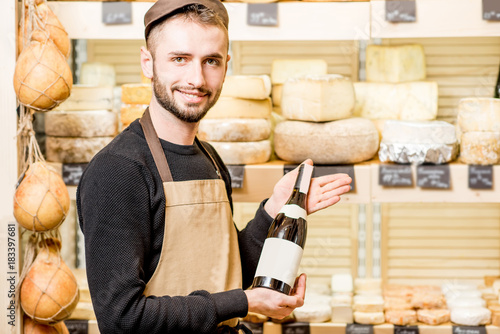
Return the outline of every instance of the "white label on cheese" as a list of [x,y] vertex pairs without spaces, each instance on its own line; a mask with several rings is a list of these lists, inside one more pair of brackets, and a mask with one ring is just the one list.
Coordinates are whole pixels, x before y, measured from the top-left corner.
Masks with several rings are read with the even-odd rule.
[[288,240],[277,238],[267,238],[265,241],[255,275],[257,277],[270,277],[286,283],[293,288],[295,281],[302,256],[303,250],[300,246]]
[[305,220],[307,219],[307,214],[306,210],[295,204],[287,204],[283,206],[279,212],[280,213],[284,213],[285,216],[295,219],[302,218]]

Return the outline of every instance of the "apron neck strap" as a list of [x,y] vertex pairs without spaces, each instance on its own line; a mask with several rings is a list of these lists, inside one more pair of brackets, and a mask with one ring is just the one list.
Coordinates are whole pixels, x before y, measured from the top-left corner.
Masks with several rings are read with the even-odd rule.
[[[148,146],[153,156],[156,165],[161,177],[162,182],[172,182],[173,180],[169,166],[164,152],[154,127],[150,116],[149,107],[148,107],[139,121],[143,129]],[[196,136],[195,138],[195,142],[205,155],[209,157],[216,169],[217,176],[222,179],[221,173],[218,165],[202,143]]]
[[172,182],[173,180],[167,160],[164,152],[156,132],[152,123],[148,107],[141,118],[140,123],[144,132],[147,143],[152,154],[159,173],[163,182]]

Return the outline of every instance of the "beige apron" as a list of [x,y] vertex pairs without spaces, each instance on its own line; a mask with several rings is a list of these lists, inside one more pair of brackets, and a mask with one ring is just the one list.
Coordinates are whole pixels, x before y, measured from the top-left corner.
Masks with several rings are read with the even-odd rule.
[[[164,152],[152,123],[148,109],[147,109],[140,121],[157,168],[162,178],[166,200],[164,233],[162,249],[158,265],[153,275],[147,284],[144,292],[145,296],[184,296],[196,290],[206,290],[211,293],[221,292],[242,287],[241,263],[236,229],[233,223],[231,210],[224,182],[221,178],[219,168],[213,159],[200,142],[195,139],[200,148],[211,160],[216,168],[220,179],[197,180],[173,182],[169,167]],[[232,326],[237,325],[237,319],[233,319],[223,323]]]

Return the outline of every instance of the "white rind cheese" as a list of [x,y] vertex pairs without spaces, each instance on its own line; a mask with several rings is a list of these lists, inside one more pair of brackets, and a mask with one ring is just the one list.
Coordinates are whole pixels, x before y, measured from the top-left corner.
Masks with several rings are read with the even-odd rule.
[[356,101],[354,112],[355,116],[373,119],[391,119],[410,120],[414,121],[419,120],[432,120],[436,119],[438,107],[438,87],[436,82],[423,81],[419,82],[413,82],[396,84],[386,83],[354,82]]
[[388,143],[398,143],[403,144],[407,143],[414,144],[453,144],[458,143],[454,126],[447,122],[441,121],[407,121],[389,120],[385,122],[382,134],[382,141]]
[[271,81],[269,75],[230,75],[226,76],[220,96],[232,97],[250,99],[265,99],[269,97],[271,93]]
[[354,87],[350,79],[336,74],[328,75],[310,75],[288,79],[283,85],[281,104],[282,113],[285,118],[293,120],[320,122],[337,120],[351,117],[355,102]]
[[316,123],[296,121],[285,121],[277,124],[274,133],[274,138],[275,152],[280,159],[291,162],[299,163],[310,157],[315,163],[322,164],[346,164],[355,163],[371,159],[376,153],[379,147],[379,138],[378,131],[370,120],[359,118],[354,118],[323,123]]
[[118,133],[118,118],[116,113],[108,110],[90,110],[88,111],[72,111],[68,112],[64,111],[52,111],[45,114],[45,133],[50,136],[69,137],[91,137],[114,136]]
[[313,323],[317,323],[329,321],[331,319],[332,311],[331,307],[327,304],[317,303],[319,304],[313,303],[306,303],[301,307],[299,307],[294,310],[293,313],[294,316],[297,321]]
[[206,141],[229,142],[238,142],[259,141],[269,139],[271,132],[271,122],[267,119],[255,119],[233,118],[229,118],[225,119],[202,119],[199,124],[198,133],[198,137],[202,140]]
[[121,97],[122,102],[126,104],[149,104],[151,100],[152,96],[152,88],[151,84],[139,83],[134,83],[132,84],[125,84],[121,86],[122,90]]
[[84,85],[105,86],[116,86],[116,76],[114,66],[110,64],[99,62],[86,62],[82,64],[80,72],[79,82]]
[[418,44],[413,44],[409,45],[392,46],[378,45],[368,45],[366,49],[366,80],[370,82],[395,83],[424,80],[426,77],[426,64],[424,50],[422,46]]
[[450,314],[450,318],[452,322],[459,325],[470,326],[476,326],[489,324],[491,320],[491,311],[483,307],[458,307],[451,310]]
[[222,159],[225,164],[235,164],[242,165],[264,163],[269,160],[272,152],[271,143],[268,139],[263,141],[253,142],[210,142]]
[[381,324],[385,322],[384,312],[354,312],[353,314],[354,320],[356,323],[365,324],[370,324],[374,325]]
[[466,164],[477,165],[492,165],[500,163],[500,132],[467,132],[462,134],[460,146],[460,161]]
[[351,274],[333,274],[331,280],[331,288],[334,293],[337,292],[353,292],[353,279]]
[[52,162],[69,163],[86,163],[90,161],[96,153],[97,153],[109,143],[114,137],[102,137],[80,138],[46,136],[46,152],[47,160]]
[[327,62],[322,59],[276,59],[272,61],[271,72],[271,78],[272,84],[283,84],[287,79],[300,76],[307,75],[322,75],[327,74],[328,67]]
[[356,297],[355,295],[353,307],[354,311],[365,312],[383,312],[384,310],[384,299],[380,296],[365,296],[362,298],[358,298],[360,297],[358,294]]
[[73,85],[70,97],[53,110],[71,111],[92,110],[113,110],[113,86],[102,86],[80,85]]
[[143,104],[123,104],[121,105],[120,114],[120,120],[122,124],[122,128],[124,128],[128,126],[132,122],[136,119],[141,117],[148,106],[149,105]]
[[269,118],[272,111],[272,103],[270,97],[263,100],[242,99],[230,97],[220,97],[213,107],[209,110],[205,118]]
[[466,132],[475,131],[496,132],[500,132],[500,99],[496,98],[487,98],[467,98],[461,99],[458,106],[457,123],[459,128],[462,133]]

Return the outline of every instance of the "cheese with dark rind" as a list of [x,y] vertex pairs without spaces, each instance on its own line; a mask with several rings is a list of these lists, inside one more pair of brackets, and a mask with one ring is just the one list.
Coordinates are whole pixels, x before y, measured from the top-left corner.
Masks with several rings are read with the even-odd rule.
[[114,136],[117,134],[118,128],[118,118],[116,113],[106,110],[89,110],[87,111],[52,111],[45,114],[45,133],[50,136],[67,137],[91,137]]
[[79,137],[62,137],[46,136],[46,150],[47,160],[52,162],[71,163],[85,163],[90,162],[94,155],[98,153],[103,148],[114,138],[112,137],[91,137],[87,138]]

